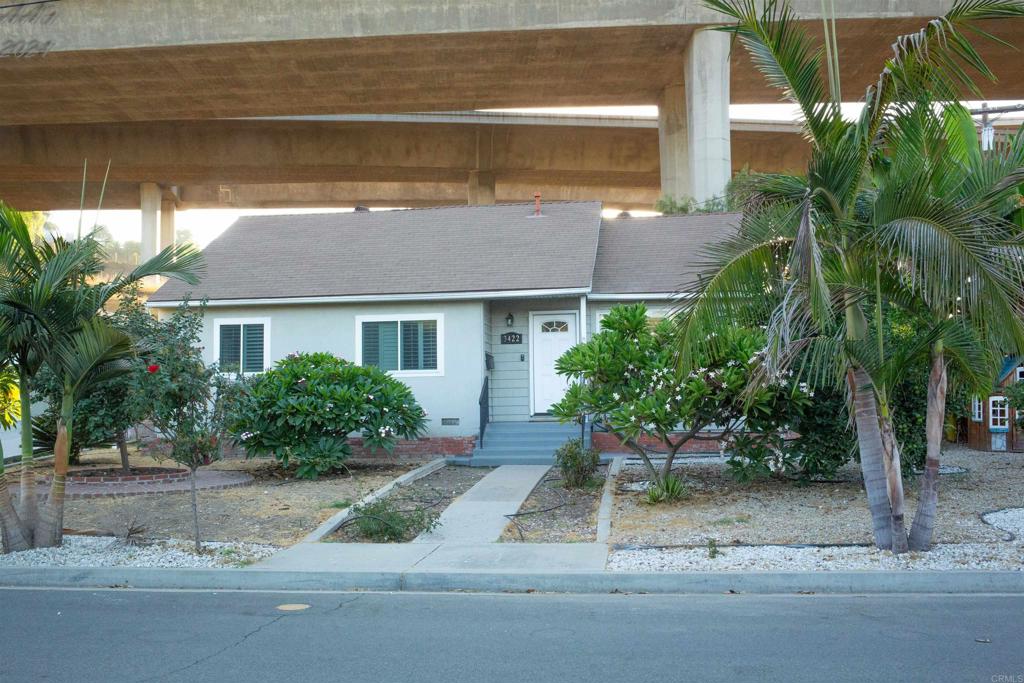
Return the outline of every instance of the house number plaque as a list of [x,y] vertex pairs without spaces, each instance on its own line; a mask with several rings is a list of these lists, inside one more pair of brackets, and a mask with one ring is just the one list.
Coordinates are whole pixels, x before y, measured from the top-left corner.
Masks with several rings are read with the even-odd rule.
[[502,345],[511,344],[522,344],[522,333],[518,332],[507,332],[502,334],[500,338],[500,342]]

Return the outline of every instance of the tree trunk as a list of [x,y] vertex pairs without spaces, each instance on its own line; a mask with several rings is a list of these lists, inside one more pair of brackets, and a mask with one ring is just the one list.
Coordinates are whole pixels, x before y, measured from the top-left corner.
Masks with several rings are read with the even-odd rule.
[[5,553],[31,549],[31,534],[18,515],[13,504],[8,486],[6,474],[4,470],[2,448],[0,448],[0,552]]
[[121,461],[122,472],[127,475],[130,474],[129,453],[126,441],[126,436],[124,431],[117,433],[116,444],[119,450]]
[[193,515],[194,529],[195,550],[198,554],[202,550],[199,521],[196,482],[196,473],[198,468],[194,467],[191,470],[190,480],[191,500],[192,511]]
[[930,549],[933,539],[938,498],[938,489],[942,434],[945,411],[947,384],[947,371],[942,347],[940,342],[934,347],[928,388],[926,426],[927,448],[925,467],[921,477],[919,499],[909,538],[909,546],[911,550],[925,551]]
[[887,493],[890,504],[891,512],[892,545],[891,550],[895,553],[907,552],[909,548],[905,522],[905,497],[902,476],[902,468],[899,447],[895,434],[894,426],[889,416],[884,416],[879,419],[884,451],[884,467],[887,485]]
[[54,466],[50,492],[48,500],[41,512],[38,527],[35,534],[35,547],[53,547],[61,545],[63,538],[63,521],[65,490],[65,484],[68,466],[70,436],[68,428],[62,417],[57,426],[57,435],[54,451]]
[[21,433],[21,462],[19,504],[19,514],[22,522],[30,534],[34,534],[37,527],[39,517],[36,478],[34,469],[31,398],[30,394],[31,380],[24,363],[19,363],[19,386],[21,417],[20,427]]
[[876,396],[869,375],[861,368],[854,368],[848,372],[847,380],[852,392],[858,445],[863,479],[873,523],[873,534],[876,546],[882,549],[892,549],[892,512],[887,492],[887,483],[884,466],[884,451],[878,417]]

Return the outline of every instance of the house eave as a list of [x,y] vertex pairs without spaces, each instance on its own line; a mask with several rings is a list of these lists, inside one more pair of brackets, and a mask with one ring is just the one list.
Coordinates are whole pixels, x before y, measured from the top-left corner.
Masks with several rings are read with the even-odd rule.
[[589,293],[588,298],[592,301],[627,301],[658,300],[670,300],[688,298],[693,295],[689,293],[671,292],[651,292],[639,293]]
[[[572,288],[532,289],[528,290],[497,290],[441,293],[376,294],[356,295],[229,299],[210,299],[206,301],[206,306],[211,308],[253,306],[271,306],[307,304],[363,303],[450,301],[464,301],[488,299],[510,299],[589,295],[589,287]],[[176,308],[182,304],[181,299],[167,301],[149,301],[145,304],[147,308],[156,309]]]

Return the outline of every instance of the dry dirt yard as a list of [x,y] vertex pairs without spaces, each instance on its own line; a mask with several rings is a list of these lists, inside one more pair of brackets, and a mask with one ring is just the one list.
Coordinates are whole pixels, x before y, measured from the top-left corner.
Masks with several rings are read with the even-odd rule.
[[502,535],[501,542],[553,543],[591,543],[597,540],[597,514],[606,477],[607,466],[600,466],[588,486],[578,489],[565,489],[557,468],[552,468],[519,508],[519,516],[509,523]]
[[[677,470],[691,490],[691,496],[674,505],[646,505],[643,492],[623,490],[624,484],[645,480],[645,471],[638,466],[626,466],[619,476],[612,522],[611,543],[623,545],[704,545],[712,538],[717,544],[838,544],[871,542],[870,518],[856,463],[849,465],[836,477],[844,482],[801,485],[776,480],[743,485],[732,480],[721,463],[685,463]],[[939,543],[994,542],[1006,539],[1006,533],[983,522],[980,515],[993,510],[1024,505],[1024,454],[978,452],[951,446],[943,455],[942,465],[965,467],[965,474],[945,474],[940,477],[939,506],[935,540]],[[916,506],[918,486],[917,477],[905,478],[908,526]]]
[[[200,525],[204,541],[239,541],[286,546],[297,542],[340,508],[354,502],[418,464],[392,462],[372,465],[350,464],[351,474],[338,474],[312,481],[293,479],[270,459],[243,460],[231,459],[211,464],[209,469],[240,470],[252,474],[256,480],[252,485],[231,489],[199,492]],[[73,532],[106,534],[122,526],[126,519],[132,517],[145,528],[144,537],[189,539],[192,535],[192,519],[189,494],[175,493],[75,500],[66,502],[65,527]],[[83,465],[99,467],[120,466],[117,451],[103,450],[83,454]],[[150,458],[132,453],[132,467],[175,466],[169,461],[155,462]]]

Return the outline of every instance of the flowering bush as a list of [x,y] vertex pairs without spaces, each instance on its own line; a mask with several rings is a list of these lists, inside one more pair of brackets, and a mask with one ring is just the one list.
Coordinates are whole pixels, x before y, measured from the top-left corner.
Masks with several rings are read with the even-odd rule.
[[341,468],[352,451],[346,439],[353,433],[361,433],[365,444],[372,449],[381,448],[390,453],[398,438],[413,439],[422,433],[427,418],[409,388],[376,367],[360,367],[327,353],[290,354],[273,368],[246,383],[232,402],[228,426],[233,441],[244,447],[248,456],[273,455],[285,466],[297,465],[296,477],[311,478]]
[[[748,390],[748,378],[758,361],[764,340],[762,332],[731,327],[718,334],[694,356],[695,369],[684,368],[677,361],[677,336],[672,321],[664,320],[651,326],[644,304],[614,307],[602,322],[602,331],[566,352],[557,362],[557,371],[574,379],[562,401],[552,410],[565,421],[590,413],[644,460],[656,486],[670,477],[674,458],[683,445],[713,428],[716,440],[728,438],[742,428],[745,440],[777,439],[795,406],[811,401],[805,388],[787,378]],[[666,458],[660,470],[654,467],[644,441],[654,439]]]

